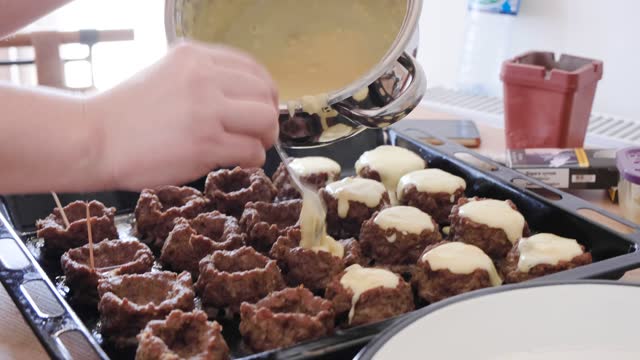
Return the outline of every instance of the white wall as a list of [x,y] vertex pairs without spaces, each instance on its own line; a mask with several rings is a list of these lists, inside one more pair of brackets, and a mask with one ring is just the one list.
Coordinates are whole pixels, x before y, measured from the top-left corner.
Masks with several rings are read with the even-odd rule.
[[[544,50],[588,57],[604,61],[604,76],[598,86],[594,110],[640,120],[640,41],[638,37],[640,33],[640,0],[522,0],[520,14],[511,20],[509,40],[500,34],[495,34],[496,41],[507,41],[507,56],[513,56],[528,50]],[[465,30],[469,19],[465,0],[425,0],[421,23],[421,46],[419,59],[426,69],[430,86],[441,85],[455,87],[460,80],[458,76],[465,43]],[[498,69],[491,69],[491,78],[498,79]],[[489,49],[497,44],[479,44]],[[496,27],[488,26],[490,32]]]

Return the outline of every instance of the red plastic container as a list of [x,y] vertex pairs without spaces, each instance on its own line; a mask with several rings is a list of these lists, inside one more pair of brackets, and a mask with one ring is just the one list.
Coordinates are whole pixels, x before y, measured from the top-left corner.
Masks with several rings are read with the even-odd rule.
[[598,81],[603,77],[603,62],[596,60],[562,54],[557,62],[552,52],[529,52],[504,62],[502,67],[501,76],[504,86],[505,126],[507,147],[511,149],[528,148],[578,148],[583,146],[590,115]]

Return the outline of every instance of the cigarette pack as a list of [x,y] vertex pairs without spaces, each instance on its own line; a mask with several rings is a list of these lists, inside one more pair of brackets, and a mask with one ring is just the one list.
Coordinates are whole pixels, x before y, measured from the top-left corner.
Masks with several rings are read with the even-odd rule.
[[618,185],[619,173],[616,166],[616,150],[610,149],[584,149],[580,148],[570,149],[542,148],[512,149],[507,151],[507,165],[527,175],[559,189],[609,189]]

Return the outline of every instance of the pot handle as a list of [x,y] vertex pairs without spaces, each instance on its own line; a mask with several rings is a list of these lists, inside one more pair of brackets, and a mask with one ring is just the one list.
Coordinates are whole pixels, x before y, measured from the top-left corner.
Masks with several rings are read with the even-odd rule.
[[390,125],[400,120],[410,113],[420,102],[426,91],[426,77],[422,68],[415,58],[406,51],[396,60],[408,71],[411,76],[411,82],[403,92],[395,99],[388,104],[382,107],[373,109],[359,109],[355,110],[342,103],[337,103],[332,106],[337,112],[355,122],[370,128],[382,128]]

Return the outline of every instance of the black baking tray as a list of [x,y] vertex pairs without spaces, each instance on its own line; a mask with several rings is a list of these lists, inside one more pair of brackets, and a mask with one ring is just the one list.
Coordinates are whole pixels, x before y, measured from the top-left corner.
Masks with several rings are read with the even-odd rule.
[[[617,279],[627,271],[640,266],[640,227],[597,208],[588,202],[553,188],[494,162],[465,148],[429,133],[427,121],[404,120],[387,130],[368,130],[331,146],[288,150],[291,156],[328,156],[339,162],[343,168],[343,175],[352,175],[354,163],[361,153],[382,144],[392,144],[410,149],[425,158],[431,167],[439,168],[465,178],[467,182],[467,195],[513,200],[534,232],[550,232],[578,239],[593,255],[594,263],[589,265],[537,279],[532,281],[591,279]],[[49,259],[41,253],[33,239],[34,221],[50,213],[54,205],[49,195],[31,195],[27,196],[5,196],[0,203],[0,280],[47,351],[54,358],[108,359],[132,358],[133,353],[122,353],[102,344],[102,340],[96,328],[97,311],[72,307],[66,297],[66,289],[56,280],[60,274],[58,258]],[[285,359],[350,358],[375,335],[405,317],[407,315],[377,323],[339,331],[334,335],[285,349],[250,355],[242,352],[237,331],[232,324],[225,323],[225,335],[236,357],[250,359]],[[78,199],[98,199],[107,205],[117,207],[121,218],[131,213],[137,199],[136,193],[114,192],[93,194],[61,194],[64,203]],[[626,226],[630,230],[622,233],[593,221],[577,212],[581,209],[590,209]],[[264,171],[271,175],[280,162],[274,151],[269,151]],[[76,343],[85,344],[79,348],[64,346],[66,336]],[[30,292],[27,285],[39,282],[39,291]],[[424,139],[441,139],[441,145],[430,145]],[[190,184],[202,190],[203,180]],[[539,186],[537,190],[524,188],[531,184]]]

